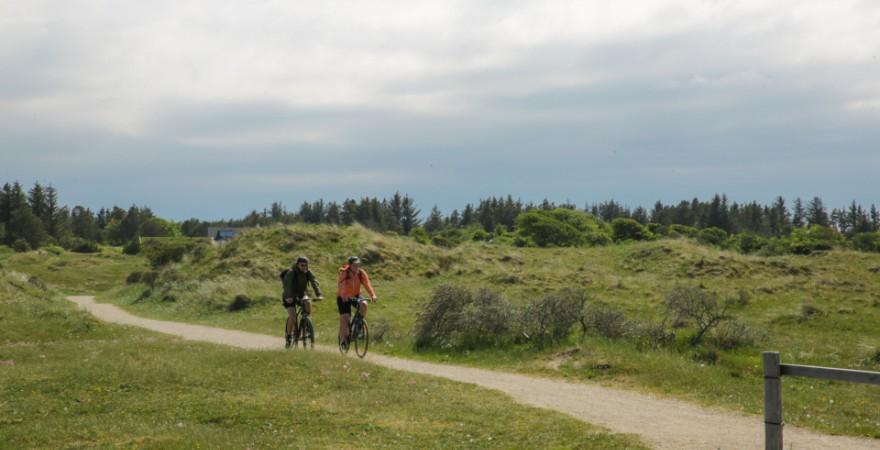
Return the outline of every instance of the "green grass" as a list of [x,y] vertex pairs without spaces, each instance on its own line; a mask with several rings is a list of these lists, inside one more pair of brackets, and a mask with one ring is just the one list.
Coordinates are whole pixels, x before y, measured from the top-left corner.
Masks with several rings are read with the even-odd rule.
[[635,438],[609,434],[564,415],[515,404],[505,396],[468,385],[376,367],[351,358],[314,352],[244,351],[221,346],[189,342],[141,330],[99,323],[31,276],[0,269],[0,447],[17,448],[314,448],[490,448],[533,447],[602,449],[607,448],[643,448]]
[[109,247],[101,247],[101,252],[96,254],[85,254],[62,251],[59,255],[43,250],[21,253],[4,253],[0,249],[0,268],[6,267],[35,276],[52,287],[69,294],[102,292],[122,285],[129,274],[134,271],[145,270],[148,266],[143,257],[124,255],[119,248]]
[[[338,318],[334,301],[336,270],[349,254],[361,254],[382,302],[371,306],[369,318],[372,327],[387,326],[386,340],[371,347],[371,351],[412,358],[464,364],[578,380],[588,379],[609,385],[670,395],[688,400],[758,414],[762,406],[761,350],[781,350],[783,362],[880,371],[880,255],[840,250],[808,256],[755,257],[701,246],[687,240],[664,240],[593,248],[537,249],[473,242],[450,250],[419,244],[409,239],[375,233],[360,227],[299,226],[253,230],[231,243],[164,269],[153,286],[138,283],[103,293],[99,300],[117,303],[141,315],[280,335],[285,312],[277,305],[281,287],[276,273],[302,253],[310,257],[328,300],[315,304],[313,316],[319,341],[334,345]],[[732,350],[703,346],[693,348],[682,344],[658,350],[643,351],[628,341],[573,334],[566,342],[539,351],[521,345],[505,348],[413,350],[411,331],[422,303],[436,286],[446,283],[491,288],[518,302],[564,287],[580,287],[638,321],[660,317],[662,297],[677,285],[701,286],[720,295],[747,298],[746,304],[735,309],[737,318],[765,335],[757,346]],[[876,413],[880,392],[875,386],[787,378],[784,396],[787,423],[831,433],[880,437]],[[240,293],[253,299],[252,307],[229,313],[225,307]],[[804,315],[805,305],[819,310],[817,314]]]

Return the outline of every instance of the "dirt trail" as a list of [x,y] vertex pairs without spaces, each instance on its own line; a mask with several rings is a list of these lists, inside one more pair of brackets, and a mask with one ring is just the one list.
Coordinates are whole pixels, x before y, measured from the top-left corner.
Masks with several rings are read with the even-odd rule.
[[[562,412],[589,423],[605,427],[616,433],[635,434],[657,449],[758,449],[763,447],[763,418],[703,407],[676,400],[609,388],[587,383],[574,383],[488,370],[422,362],[371,354],[365,360],[380,366],[450,379],[504,392],[520,403]],[[110,322],[146,328],[192,340],[223,344],[239,348],[272,350],[282,348],[280,337],[182,323],[154,320],[137,317],[113,305],[95,303],[92,296],[78,296],[68,298],[100,319]],[[880,440],[824,435],[808,430],[787,426],[785,430],[785,449],[880,449]],[[315,346],[322,351],[337,352],[335,347]]]

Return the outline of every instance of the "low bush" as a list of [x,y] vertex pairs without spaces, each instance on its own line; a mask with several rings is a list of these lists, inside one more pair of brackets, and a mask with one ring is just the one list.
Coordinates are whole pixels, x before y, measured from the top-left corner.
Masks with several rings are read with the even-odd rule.
[[697,236],[698,241],[704,244],[721,247],[725,247],[729,236],[726,231],[715,227],[710,227],[700,230]]
[[767,245],[767,239],[761,236],[751,233],[742,233],[735,236],[734,241],[734,245],[741,253],[748,254],[757,252]]
[[140,253],[142,248],[141,241],[140,237],[136,236],[125,245],[122,250],[123,253],[129,255],[136,255]]
[[717,328],[712,331],[709,339],[712,343],[720,348],[728,350],[743,347],[751,347],[757,344],[760,340],[762,336],[756,331],[744,323],[734,320],[722,322]]
[[612,233],[612,237],[615,242],[620,242],[630,240],[636,241],[649,240],[653,237],[650,231],[641,224],[635,220],[627,218],[616,218],[611,222]]
[[870,252],[880,252],[880,233],[876,232],[864,232],[853,235],[852,241],[854,248],[858,250]]
[[585,313],[580,320],[583,334],[592,331],[601,336],[611,339],[617,339],[631,333],[632,329],[630,322],[623,313],[603,304],[599,304],[592,306],[588,306]]
[[183,238],[150,238],[143,241],[141,245],[142,252],[147,258],[153,267],[157,267],[169,264],[175,262],[180,262],[186,254],[190,254],[207,245],[203,239]]
[[566,289],[561,291],[547,294],[539,298],[531,300],[525,307],[521,321],[523,334],[532,345],[539,347],[558,342],[567,337],[573,326],[583,319],[583,312],[589,298],[585,291],[570,289]]
[[692,345],[698,345],[703,339],[707,333],[723,322],[732,319],[728,312],[729,308],[735,301],[729,301],[721,302],[716,295],[705,291],[697,287],[678,287],[671,291],[664,300],[664,306],[669,317],[673,318],[673,323],[680,322],[693,324],[697,330],[690,340]]
[[27,241],[21,238],[14,240],[12,246],[13,250],[20,253],[30,251],[31,248]]
[[100,250],[97,243],[93,241],[89,241],[78,237],[72,239],[70,243],[70,251],[78,253],[98,253]]
[[673,224],[669,226],[667,234],[671,237],[680,237],[697,238],[699,234],[699,230],[693,227],[683,225],[679,224]]
[[227,307],[227,310],[231,312],[238,311],[242,310],[247,308],[253,304],[253,300],[246,295],[242,294],[237,294]]
[[818,251],[825,251],[830,250],[842,242],[842,238],[838,232],[831,228],[818,225],[813,225],[807,228],[796,228],[788,238],[791,253],[805,255]]

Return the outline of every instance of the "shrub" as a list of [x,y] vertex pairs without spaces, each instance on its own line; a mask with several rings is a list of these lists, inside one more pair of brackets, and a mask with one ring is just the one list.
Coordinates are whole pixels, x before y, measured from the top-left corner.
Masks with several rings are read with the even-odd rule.
[[619,242],[629,240],[641,241],[642,240],[648,240],[652,238],[651,233],[645,227],[635,220],[626,218],[617,218],[612,221],[612,236],[615,242]]
[[558,208],[550,211],[540,210],[533,210],[520,214],[516,220],[516,225],[521,235],[532,240],[537,245],[542,247],[557,246],[604,245],[611,242],[610,234],[600,222],[590,214],[580,211],[563,208]]
[[740,252],[746,254],[753,253],[763,248],[767,245],[767,240],[761,236],[751,233],[743,233],[735,236],[735,246]]
[[683,225],[679,224],[673,224],[669,226],[668,234],[672,237],[680,237],[697,238],[699,234],[699,230],[693,227]]
[[602,336],[612,339],[617,339],[625,336],[628,332],[630,327],[630,323],[622,312],[613,309],[606,305],[600,305],[602,304],[587,308],[585,313],[580,320],[583,334],[591,330]]
[[651,222],[646,225],[647,230],[654,235],[668,235],[670,229],[666,226],[658,223]]
[[78,253],[96,253],[100,251],[100,250],[96,242],[92,241],[85,240],[81,238],[76,237],[71,240],[71,244],[70,251]]
[[433,346],[442,346],[450,343],[453,334],[457,331],[462,313],[466,304],[473,302],[472,294],[466,289],[460,287],[448,285],[441,285],[436,288],[426,303],[422,306],[422,310],[418,316],[415,327],[415,346],[419,348]]
[[711,227],[700,230],[697,237],[699,242],[709,245],[724,247],[728,239],[728,233],[720,228],[712,227]]
[[13,250],[20,253],[29,251],[31,248],[27,241],[21,238],[16,239],[12,245]]
[[862,232],[864,233],[859,233],[853,236],[852,241],[854,247],[858,250],[872,252],[880,252],[880,233],[876,232]]
[[430,244],[430,235],[421,227],[414,227],[410,232],[410,236],[417,242],[423,244]]
[[481,289],[471,297],[473,302],[465,306],[459,319],[460,335],[458,345],[470,348],[491,345],[498,345],[507,341],[513,331],[514,321],[510,320],[514,307],[493,290]]
[[678,287],[671,291],[664,300],[664,305],[668,314],[672,317],[674,322],[681,321],[694,323],[697,332],[691,339],[691,345],[699,344],[707,333],[721,323],[732,318],[727,312],[732,302],[720,302],[716,295],[704,291],[695,287]]
[[756,345],[761,337],[757,332],[747,325],[741,322],[734,320],[730,320],[722,323],[712,331],[710,338],[712,343],[723,349],[733,349],[743,347],[750,347]]
[[174,262],[180,262],[186,254],[194,252],[198,247],[207,245],[204,240],[200,239],[184,238],[154,238],[145,240],[141,246],[142,251],[153,267],[159,267]]
[[57,256],[62,254],[65,250],[61,247],[53,244],[52,244],[45,246],[43,249],[50,253]]
[[632,334],[636,341],[638,347],[642,349],[656,349],[674,342],[675,338],[674,332],[670,330],[665,319],[657,322],[635,323]]
[[232,302],[227,306],[227,310],[231,312],[238,311],[248,308],[253,302],[249,297],[243,294],[239,294],[234,297]]
[[841,237],[837,231],[830,228],[818,225],[813,225],[807,228],[798,228],[794,230],[788,238],[791,253],[806,255],[818,251],[824,251],[832,249],[842,241]]
[[566,337],[575,323],[582,320],[582,312],[588,300],[588,295],[583,291],[567,289],[558,292],[547,294],[528,303],[523,313],[521,320],[523,328],[523,334],[530,343],[539,347],[558,342]]
[[141,248],[142,248],[141,244],[140,237],[136,236],[125,245],[122,250],[123,253],[129,255],[136,255],[141,252]]
[[491,240],[492,237],[493,236],[481,228],[476,230],[475,230],[472,235],[472,240],[475,241],[487,241]]

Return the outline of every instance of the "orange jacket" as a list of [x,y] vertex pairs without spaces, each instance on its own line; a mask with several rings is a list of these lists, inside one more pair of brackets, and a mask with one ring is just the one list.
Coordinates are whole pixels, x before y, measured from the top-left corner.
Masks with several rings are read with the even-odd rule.
[[337,296],[346,299],[360,296],[360,289],[363,285],[372,298],[376,296],[367,274],[363,269],[360,269],[357,276],[352,275],[348,265],[344,265],[339,270]]

